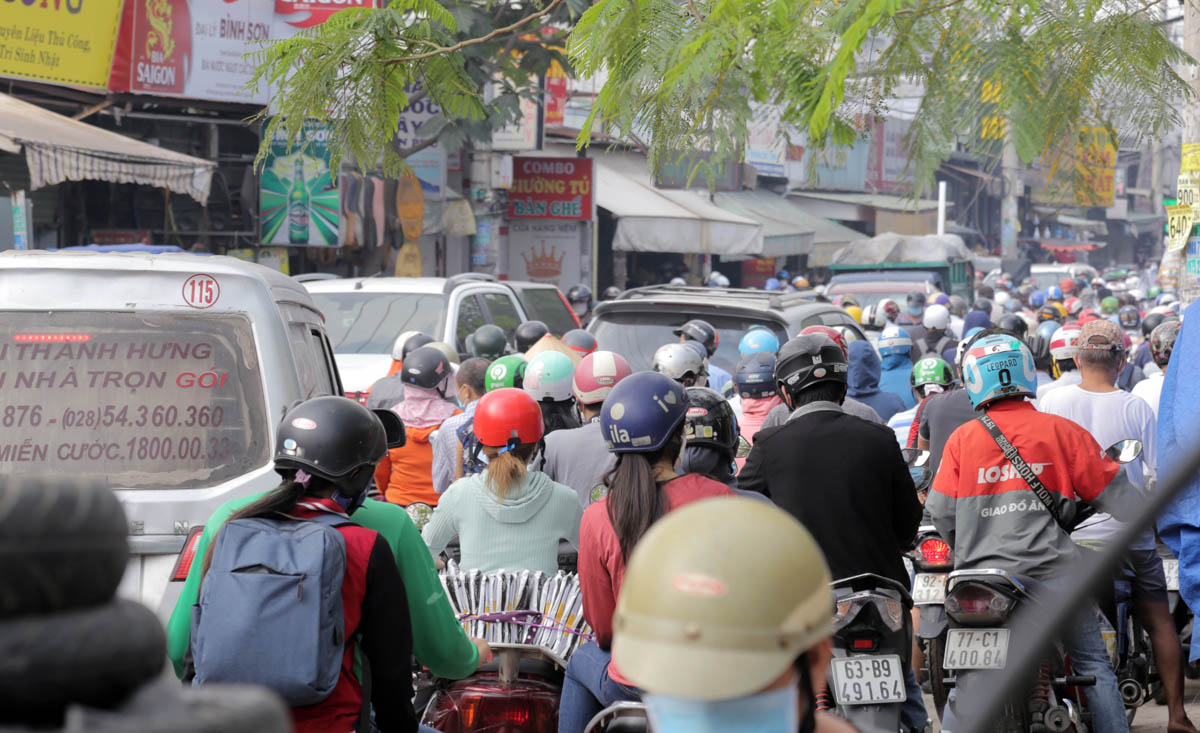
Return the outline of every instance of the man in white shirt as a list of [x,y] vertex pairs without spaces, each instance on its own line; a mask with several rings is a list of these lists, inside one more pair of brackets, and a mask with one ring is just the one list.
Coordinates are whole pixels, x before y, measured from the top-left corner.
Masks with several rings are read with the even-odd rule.
[[1051,391],[1066,386],[1078,385],[1082,379],[1074,361],[1077,351],[1077,341],[1079,334],[1079,327],[1073,324],[1058,328],[1051,337],[1049,349],[1052,362],[1057,368],[1059,375],[1053,382],[1043,385],[1039,383],[1036,398],[1039,405],[1045,395]]
[[1152,373],[1147,370],[1145,379],[1135,384],[1131,393],[1145,400],[1158,415],[1161,392],[1165,378],[1165,373],[1181,324],[1178,320],[1168,320],[1155,327],[1150,336],[1149,341],[1152,363],[1146,366],[1156,366],[1159,371]]
[[[1156,470],[1156,415],[1146,401],[1115,387],[1117,378],[1125,364],[1126,354],[1120,326],[1102,318],[1084,324],[1077,337],[1075,362],[1081,379],[1079,384],[1061,387],[1039,396],[1039,410],[1073,420],[1089,432],[1103,448],[1125,439],[1139,439],[1143,445],[1141,458],[1125,466],[1130,482],[1136,487],[1145,489]],[[1135,573],[1133,581],[1134,612],[1149,634],[1166,693],[1172,730],[1195,730],[1183,709],[1182,649],[1168,609],[1165,576],[1156,548],[1153,528],[1146,528],[1132,544],[1126,560]],[[1106,514],[1097,514],[1084,522],[1071,536],[1080,543],[1102,543],[1110,541],[1122,530],[1124,523]]]

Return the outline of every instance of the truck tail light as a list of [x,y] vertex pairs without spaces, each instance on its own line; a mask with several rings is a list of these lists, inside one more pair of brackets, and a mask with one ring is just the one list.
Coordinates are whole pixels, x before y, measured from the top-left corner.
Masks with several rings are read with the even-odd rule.
[[191,528],[180,553],[170,578],[170,582],[180,582],[185,581],[195,558],[196,553],[204,528],[203,526]]

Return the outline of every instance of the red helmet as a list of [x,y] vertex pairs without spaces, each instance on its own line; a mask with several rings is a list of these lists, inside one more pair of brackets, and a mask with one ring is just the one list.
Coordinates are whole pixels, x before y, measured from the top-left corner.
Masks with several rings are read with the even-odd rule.
[[900,315],[900,309],[898,304],[892,299],[883,299],[877,304],[877,308],[885,314],[887,320],[893,321]]
[[541,409],[535,400],[522,389],[510,388],[501,388],[486,393],[477,404],[473,420],[473,432],[482,445],[496,448],[503,447],[511,448],[521,444],[537,443],[543,436],[544,429]]
[[1064,295],[1075,292],[1076,284],[1074,279],[1068,278],[1063,280],[1058,284]]
[[837,330],[828,326],[820,325],[813,325],[800,330],[799,335],[804,335],[821,334],[827,336],[836,343],[843,352],[848,355],[848,345],[843,334]]
[[611,351],[596,351],[583,358],[575,369],[573,379],[573,392],[576,399],[581,405],[590,405],[602,403],[614,386],[620,381],[632,373],[631,367],[623,357]]

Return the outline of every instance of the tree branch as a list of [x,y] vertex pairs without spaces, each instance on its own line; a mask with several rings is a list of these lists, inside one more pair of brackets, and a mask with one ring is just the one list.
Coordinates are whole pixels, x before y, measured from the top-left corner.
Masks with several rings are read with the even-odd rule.
[[402,158],[406,158],[416,153],[433,146],[438,142],[443,132],[450,127],[447,123],[440,129],[437,134],[422,140],[407,148],[393,148],[394,152]]
[[510,25],[496,29],[480,37],[465,40],[447,47],[438,47],[434,50],[425,53],[384,60],[379,63],[392,64],[406,63],[423,60],[437,56],[451,54],[469,47],[489,42],[500,36],[511,33],[532,21],[550,14],[562,4],[564,0],[552,0],[545,8],[527,16]]

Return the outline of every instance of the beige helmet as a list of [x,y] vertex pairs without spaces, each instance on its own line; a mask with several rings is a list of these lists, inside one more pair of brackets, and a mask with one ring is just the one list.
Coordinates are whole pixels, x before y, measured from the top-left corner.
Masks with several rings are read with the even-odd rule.
[[[784,511],[763,502],[742,498],[718,498],[692,503],[664,516],[644,535],[629,559],[614,619],[613,659],[623,675],[651,694],[698,700],[733,699],[758,692],[779,678],[800,654],[831,634],[834,609],[829,570],[816,543],[800,523]],[[761,547],[770,547],[771,553],[763,556]]]
[[455,368],[460,362],[460,357],[455,348],[444,342],[439,341],[435,341],[425,345],[438,349]]

